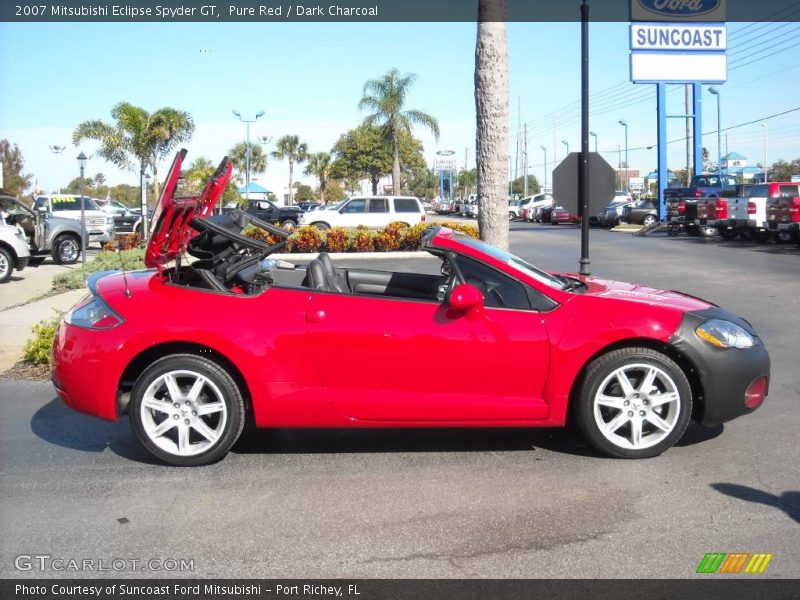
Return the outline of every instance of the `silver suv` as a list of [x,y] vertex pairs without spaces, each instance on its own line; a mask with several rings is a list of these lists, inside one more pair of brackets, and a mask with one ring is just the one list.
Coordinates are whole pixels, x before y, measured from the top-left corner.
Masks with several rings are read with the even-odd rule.
[[[35,211],[48,216],[62,217],[79,221],[81,217],[81,203],[79,195],[65,194],[58,195],[47,195],[37,197],[33,207]],[[102,211],[93,199],[84,196],[84,210],[89,241],[93,241],[102,244],[111,240],[115,234],[114,218]]]

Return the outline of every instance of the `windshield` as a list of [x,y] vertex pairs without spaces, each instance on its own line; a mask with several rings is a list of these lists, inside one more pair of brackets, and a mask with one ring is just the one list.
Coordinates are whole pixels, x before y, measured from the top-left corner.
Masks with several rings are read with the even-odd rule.
[[562,290],[566,289],[565,283],[561,280],[538,268],[528,263],[522,259],[508,252],[499,249],[461,233],[454,233],[452,238],[465,245],[474,248],[524,273],[540,282],[558,290]]
[[[54,211],[66,211],[68,210],[77,211],[81,210],[80,198],[76,196],[61,196],[57,197],[52,197],[51,202]],[[85,210],[99,210],[98,206],[92,198],[85,198],[84,206]]]

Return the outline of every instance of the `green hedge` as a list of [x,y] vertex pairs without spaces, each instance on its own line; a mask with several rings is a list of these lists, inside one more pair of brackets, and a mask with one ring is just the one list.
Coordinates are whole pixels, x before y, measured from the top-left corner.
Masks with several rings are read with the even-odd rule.
[[26,342],[23,353],[23,362],[38,365],[50,365],[51,350],[58,327],[63,315],[61,311],[55,311],[58,313],[48,320],[43,320],[36,324],[32,328],[33,337]]
[[124,250],[119,253],[105,251],[98,254],[84,266],[54,276],[52,287],[60,291],[84,288],[88,276],[96,272],[123,269],[123,264],[125,270],[136,270],[145,268],[144,261],[144,249],[137,248],[129,250]]

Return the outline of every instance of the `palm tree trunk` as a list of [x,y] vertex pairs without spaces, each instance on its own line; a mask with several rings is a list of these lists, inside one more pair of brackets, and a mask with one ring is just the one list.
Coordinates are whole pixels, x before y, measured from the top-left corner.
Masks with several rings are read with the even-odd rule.
[[480,203],[478,224],[482,240],[496,247],[507,249],[509,236],[507,200],[508,132],[508,57],[505,19],[506,13],[506,0],[479,0],[478,29],[476,46],[475,95],[477,122],[476,149],[477,167],[477,193]]
[[289,204],[292,205],[294,204],[293,197],[294,197],[293,188],[293,161],[289,160],[289,165],[290,170],[289,177]]
[[400,195],[400,166],[397,134],[395,131],[392,135],[392,149],[393,155],[392,178],[393,195]]
[[379,179],[377,176],[373,175],[372,177],[371,175],[372,192],[373,196],[378,194],[378,187]]

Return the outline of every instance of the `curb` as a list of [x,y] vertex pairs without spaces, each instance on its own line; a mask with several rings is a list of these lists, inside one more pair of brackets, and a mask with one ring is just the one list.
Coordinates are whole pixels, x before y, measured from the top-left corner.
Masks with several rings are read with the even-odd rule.
[[[424,251],[415,251],[411,252],[357,252],[335,253],[329,253],[330,258],[335,260],[340,259],[400,259],[427,258],[433,256],[429,253]],[[290,261],[295,260],[313,260],[317,258],[320,253],[287,253],[283,254],[271,254],[268,258]]]

